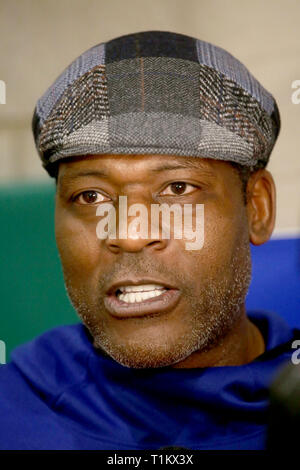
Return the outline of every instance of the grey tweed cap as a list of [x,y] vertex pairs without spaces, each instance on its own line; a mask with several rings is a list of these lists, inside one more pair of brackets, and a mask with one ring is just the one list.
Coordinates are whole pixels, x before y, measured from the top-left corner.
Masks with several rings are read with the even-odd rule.
[[70,64],[37,102],[32,122],[35,142],[44,166],[50,175],[54,174],[55,163],[70,156],[97,154],[146,154],[202,157],[234,162],[251,167],[265,167],[280,130],[280,118],[275,99],[252,75],[244,65],[223,49],[206,42],[181,34],[159,31],[148,31],[123,36],[95,46],[85,52]]

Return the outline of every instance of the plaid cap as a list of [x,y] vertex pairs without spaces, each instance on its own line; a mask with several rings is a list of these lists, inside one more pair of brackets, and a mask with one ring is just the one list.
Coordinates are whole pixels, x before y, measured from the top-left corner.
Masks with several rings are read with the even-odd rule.
[[264,167],[267,163],[280,129],[280,118],[275,100],[251,74],[244,65],[223,49],[206,42],[182,34],[158,31],[148,31],[123,36],[95,46],[85,52],[70,64],[38,101],[33,116],[33,129],[36,145],[44,166],[51,175],[55,163],[70,156],[97,154],[146,154],[202,157],[234,162],[250,167]]

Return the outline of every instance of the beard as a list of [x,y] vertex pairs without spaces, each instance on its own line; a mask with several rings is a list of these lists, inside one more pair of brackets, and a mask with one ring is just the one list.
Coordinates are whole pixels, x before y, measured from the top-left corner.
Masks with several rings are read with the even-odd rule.
[[[251,261],[249,240],[247,236],[234,247],[227,264],[207,271],[201,278],[201,288],[193,275],[189,272],[189,277],[183,272],[168,268],[165,263],[159,263],[141,253],[124,253],[122,258],[113,267],[109,272],[102,274],[95,284],[86,282],[75,286],[72,280],[75,276],[71,276],[64,270],[65,285],[70,300],[78,315],[93,337],[93,343],[95,348],[124,366],[134,368],[153,368],[170,366],[182,361],[196,351],[204,352],[209,350],[221,342],[241,319],[244,314],[244,303],[251,279]],[[180,288],[186,307],[183,313],[184,319],[180,318],[180,330],[173,335],[162,326],[160,334],[144,336],[145,329],[161,322],[160,316],[149,315],[136,321],[137,333],[126,339],[112,331],[107,320],[107,315],[102,296],[98,294],[117,277],[126,278],[129,274],[138,277],[147,272],[151,273],[151,277],[155,279],[154,273],[159,273],[158,278],[164,275],[167,280]]]

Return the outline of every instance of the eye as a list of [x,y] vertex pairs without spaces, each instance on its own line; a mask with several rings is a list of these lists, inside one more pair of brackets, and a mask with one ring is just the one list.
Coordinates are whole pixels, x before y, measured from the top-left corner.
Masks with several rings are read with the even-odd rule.
[[188,194],[192,192],[196,189],[196,186],[183,182],[179,181],[178,182],[174,182],[170,184],[163,190],[161,194],[164,195],[183,195]]
[[97,191],[93,190],[87,190],[80,193],[76,196],[72,200],[80,204],[89,205],[96,204],[104,201],[106,199],[105,198],[102,194]]

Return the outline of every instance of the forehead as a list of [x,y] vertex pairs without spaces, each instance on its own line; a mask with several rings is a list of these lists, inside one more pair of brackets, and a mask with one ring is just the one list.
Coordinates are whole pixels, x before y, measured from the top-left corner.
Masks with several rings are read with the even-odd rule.
[[58,175],[60,179],[79,175],[80,174],[89,176],[89,172],[98,171],[100,175],[109,177],[115,175],[117,171],[123,174],[130,173],[132,175],[139,173],[147,174],[160,173],[164,171],[170,171],[178,169],[185,169],[208,173],[212,175],[216,175],[224,170],[232,169],[229,162],[225,162],[196,157],[191,157],[167,155],[109,155],[92,155],[72,157],[60,162]]

